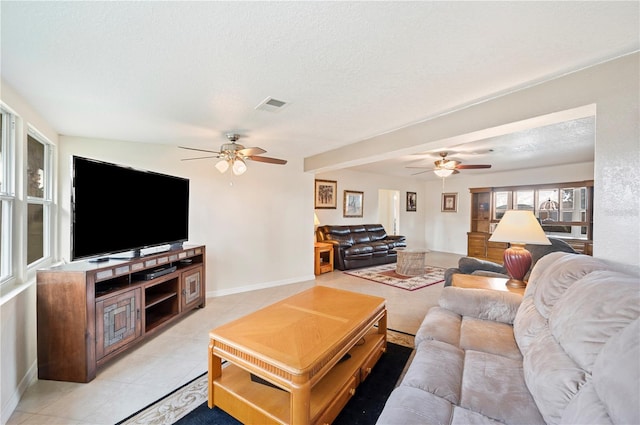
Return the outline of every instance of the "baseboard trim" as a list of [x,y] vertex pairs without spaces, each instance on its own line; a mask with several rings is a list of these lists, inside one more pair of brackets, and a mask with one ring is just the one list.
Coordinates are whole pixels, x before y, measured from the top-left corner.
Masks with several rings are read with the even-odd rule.
[[17,407],[22,396],[30,385],[37,379],[37,361],[35,361],[20,382],[11,397],[3,404],[0,416],[2,425],[7,423]]
[[207,298],[213,297],[217,297],[252,291],[262,289],[270,288],[315,280],[315,275],[307,275],[303,276],[297,277],[276,281],[264,282],[256,284],[226,289],[210,291],[206,293]]

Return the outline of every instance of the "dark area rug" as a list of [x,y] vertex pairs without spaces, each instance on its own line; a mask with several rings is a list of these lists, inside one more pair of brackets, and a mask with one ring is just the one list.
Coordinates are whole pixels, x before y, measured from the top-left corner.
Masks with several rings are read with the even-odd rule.
[[[335,425],[365,425],[374,424],[379,416],[389,395],[394,388],[412,352],[412,348],[387,342],[387,350],[382,356],[367,379],[357,387],[355,395],[351,399],[333,423]],[[206,403],[204,403],[175,423],[181,425],[240,425],[241,423],[217,407],[209,409]]]

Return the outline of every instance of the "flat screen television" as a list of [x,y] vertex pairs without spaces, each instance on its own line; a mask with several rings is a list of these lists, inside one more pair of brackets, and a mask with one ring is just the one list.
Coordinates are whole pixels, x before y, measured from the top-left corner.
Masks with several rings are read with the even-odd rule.
[[138,254],[140,249],[169,244],[182,243],[188,239],[189,208],[189,179],[177,177],[77,156],[72,156],[71,255],[72,261],[131,251]]

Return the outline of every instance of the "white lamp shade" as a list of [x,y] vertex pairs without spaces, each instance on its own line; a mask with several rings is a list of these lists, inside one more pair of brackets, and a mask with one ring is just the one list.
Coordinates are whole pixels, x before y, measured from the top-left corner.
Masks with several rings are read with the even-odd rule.
[[222,161],[217,162],[215,166],[216,169],[221,173],[222,173],[226,172],[229,167],[228,161],[224,160],[220,160]]
[[245,163],[242,159],[235,159],[232,168],[234,174],[236,175],[240,175],[244,173],[247,169],[247,167]]
[[316,226],[320,225],[320,222],[318,218],[316,213],[314,213],[314,225]]
[[546,245],[551,245],[551,243],[545,234],[539,222],[531,211],[513,210],[506,211],[489,240],[495,242],[503,242],[527,244]]
[[447,177],[451,175],[454,171],[453,169],[449,169],[439,168],[440,169],[435,169],[434,172],[437,176],[442,177]]

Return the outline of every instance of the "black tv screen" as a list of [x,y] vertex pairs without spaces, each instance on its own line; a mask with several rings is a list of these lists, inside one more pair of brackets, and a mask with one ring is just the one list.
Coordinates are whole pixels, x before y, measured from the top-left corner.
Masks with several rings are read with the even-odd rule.
[[81,157],[72,156],[72,239],[71,256],[73,260],[123,252],[161,245],[186,241],[188,237],[189,205],[189,179],[147,171]]

